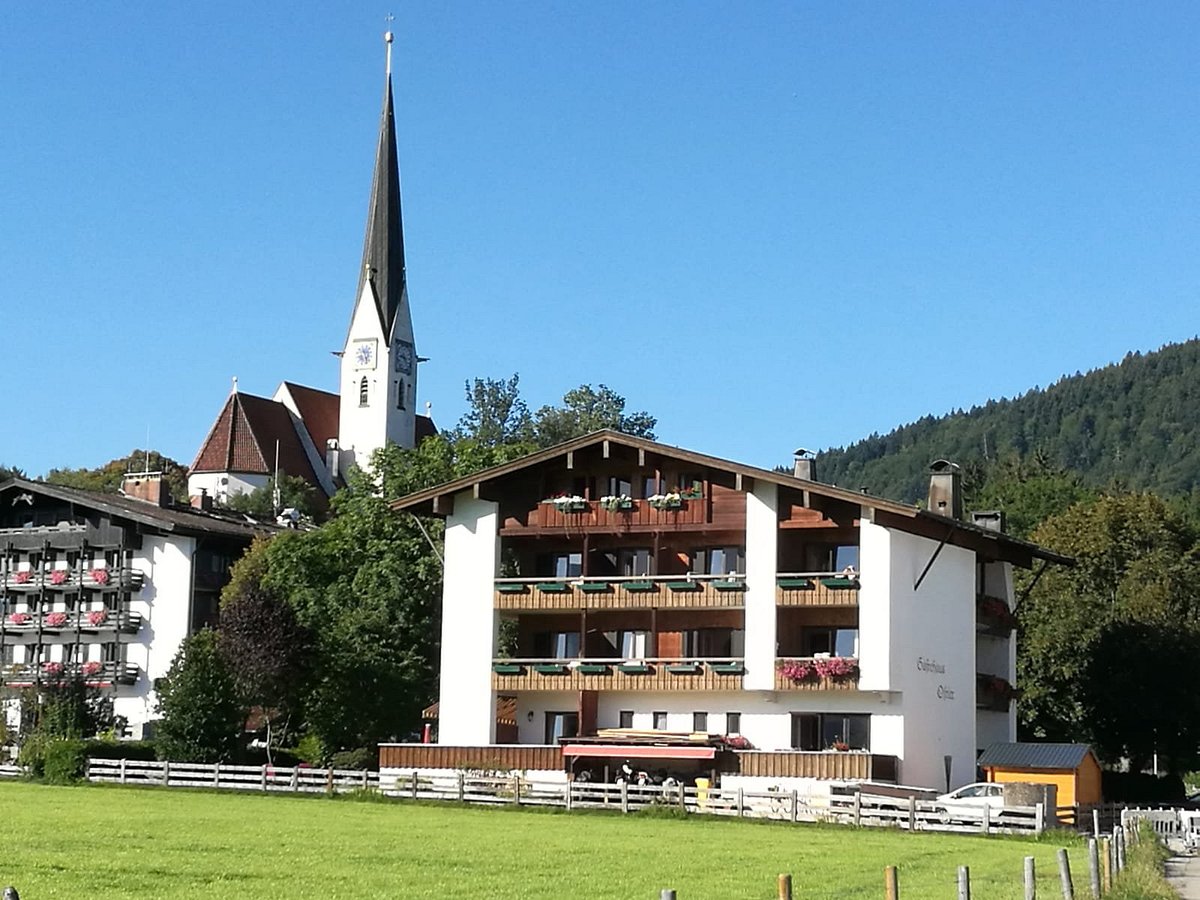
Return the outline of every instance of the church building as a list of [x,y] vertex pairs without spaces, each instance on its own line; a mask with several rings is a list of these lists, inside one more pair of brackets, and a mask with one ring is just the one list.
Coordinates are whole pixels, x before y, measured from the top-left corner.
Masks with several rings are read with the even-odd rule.
[[334,393],[283,381],[271,399],[238,392],[237,381],[190,467],[189,494],[205,494],[222,504],[232,496],[266,486],[275,472],[304,478],[327,497],[333,494],[352,466],[368,467],[372,453],[390,442],[409,449],[436,430],[429,416],[417,414],[417,356],[406,283],[400,191],[391,72],[392,33],[388,31],[385,89],[358,286],[340,361],[338,391]]

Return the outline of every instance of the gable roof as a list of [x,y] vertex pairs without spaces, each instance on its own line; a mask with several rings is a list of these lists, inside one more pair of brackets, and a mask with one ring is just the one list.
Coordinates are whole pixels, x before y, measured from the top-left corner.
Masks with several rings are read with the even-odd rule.
[[13,489],[47,497],[97,511],[114,518],[120,518],[151,527],[162,532],[190,535],[217,535],[250,539],[256,535],[280,530],[276,525],[259,521],[240,513],[217,509],[206,511],[180,506],[160,507],[155,504],[119,494],[90,491],[19,478],[13,478],[0,482],[0,495]]
[[281,402],[235,391],[231,393],[191,467],[191,472],[226,472],[244,474],[272,475],[274,471],[276,441],[278,445],[280,467],[286,474],[301,477],[317,486],[319,482],[301,442],[290,410]]
[[299,417],[303,422],[318,453],[324,453],[328,440],[337,438],[339,429],[340,395],[286,381],[281,384],[286,388],[295,403]]
[[1015,743],[996,743],[986,748],[977,761],[978,767],[1006,767],[1032,769],[1060,769],[1073,770],[1079,767],[1091,750],[1087,744],[1019,742]]
[[797,493],[806,506],[814,499],[848,506],[869,513],[877,524],[975,550],[989,558],[1000,559],[1029,568],[1035,559],[1073,566],[1074,560],[1029,542],[961,520],[948,517],[909,505],[774,471],[746,465],[610,430],[601,430],[501,465],[391,501],[392,509],[436,516],[434,501],[499,480],[518,472],[597,446],[620,446],[733,478],[736,485],[746,478],[774,484]]

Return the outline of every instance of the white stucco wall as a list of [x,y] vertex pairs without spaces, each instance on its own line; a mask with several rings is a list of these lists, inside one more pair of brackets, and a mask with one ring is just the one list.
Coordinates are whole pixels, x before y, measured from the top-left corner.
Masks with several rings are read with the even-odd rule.
[[746,493],[746,580],[745,603],[745,674],[743,684],[745,689],[773,690],[775,674],[777,618],[776,589],[778,526],[777,485],[756,481],[751,491]]
[[[455,745],[479,745],[494,742],[495,700],[491,687],[492,663],[498,621],[493,606],[494,580],[498,570],[499,548],[497,503],[474,499],[468,490],[455,496],[453,513],[446,519],[445,546],[445,569],[443,593],[439,721],[439,743]],[[576,708],[574,701],[565,709]]]
[[204,472],[188,475],[188,496],[198,496],[202,487],[218,504],[224,504],[230,498],[237,495],[251,492],[268,484],[269,476],[265,474]]

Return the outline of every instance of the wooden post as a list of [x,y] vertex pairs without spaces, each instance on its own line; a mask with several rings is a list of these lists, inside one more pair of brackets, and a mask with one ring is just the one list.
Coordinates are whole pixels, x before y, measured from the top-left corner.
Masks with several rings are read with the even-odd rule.
[[792,881],[792,876],[789,874],[780,874],[778,877],[778,900],[793,900]]
[[126,783],[126,759],[122,758],[120,761],[119,776],[119,781],[122,785]]
[[678,786],[678,800],[680,811],[686,813],[686,802],[685,785],[681,780]]
[[170,760],[164,760],[163,767],[163,775],[162,782],[163,786],[169,786],[170,776]]
[[676,900],[676,891],[672,889],[662,889],[660,893],[660,900]]
[[418,774],[415,768],[411,773],[410,789],[411,795],[411,799],[415,800],[418,799]]
[[520,778],[519,774],[515,774],[513,778],[513,805],[520,805]]
[[461,803],[465,802],[465,776],[463,772],[459,771],[457,774],[457,794],[458,802]]
[[885,877],[885,890],[886,900],[899,900],[898,874],[896,866],[887,866],[884,873]]
[[860,826],[861,822],[861,793],[857,790],[853,796],[853,824],[856,826]]
[[743,788],[739,787],[737,790],[736,802],[737,806],[737,815],[740,819],[744,814],[744,793]]
[[267,792],[267,784],[268,774],[267,765],[263,764],[261,767],[260,782],[260,787],[263,792]]
[[1057,854],[1063,900],[1074,900],[1073,886],[1069,864],[1068,851],[1064,848],[1060,848]]
[[1046,809],[1044,803],[1037,803],[1035,806],[1035,816],[1036,820],[1035,827],[1035,834],[1039,835],[1043,833],[1045,827],[1046,813]]
[[1116,839],[1115,843],[1117,860],[1117,872],[1122,872],[1125,868],[1126,845],[1125,838],[1125,829],[1119,825],[1115,830],[1116,832]]
[[333,769],[331,767],[327,769],[326,782],[326,793],[331,795],[333,792]]
[[628,813],[628,784],[626,781],[622,781],[620,788],[621,811],[623,814]]
[[1031,856],[1024,857],[1024,900],[1036,900],[1036,880],[1035,857]]
[[1089,838],[1088,843],[1089,875],[1092,898],[1095,900],[1101,896],[1100,868],[1098,846],[1098,841],[1094,838]]
[[960,866],[958,869],[958,900],[970,900],[971,893],[970,890],[970,875],[968,866]]
[[291,788],[294,793],[299,791],[299,766],[294,766],[292,770],[291,779]]
[[1100,814],[1098,808],[1093,808],[1092,813],[1094,838],[1098,840],[1100,839]]
[[916,801],[915,797],[910,795],[908,799],[908,823],[907,827],[910,832],[915,830],[916,820]]
[[990,814],[991,810],[990,807],[985,805],[983,808],[982,815],[981,827],[983,835],[990,835]]
[[790,806],[790,818],[792,823],[796,823],[798,819],[798,791],[794,789],[791,791]]
[[1106,893],[1111,890],[1112,882],[1112,875],[1110,845],[1110,839],[1106,836],[1100,839],[1100,850],[1102,873],[1102,893]]
[[221,764],[219,763],[214,764],[213,787],[215,789],[220,787],[220,772]]
[[369,770],[363,770],[362,775],[362,788],[365,792],[369,787]]
[[564,806],[567,811],[571,811],[573,807],[573,799],[572,792],[573,782],[569,780],[564,784]]

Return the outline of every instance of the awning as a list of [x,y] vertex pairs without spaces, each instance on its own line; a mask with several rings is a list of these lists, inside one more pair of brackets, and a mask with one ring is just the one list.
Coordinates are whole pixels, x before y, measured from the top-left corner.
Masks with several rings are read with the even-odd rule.
[[627,745],[578,744],[567,744],[562,747],[563,756],[575,756],[634,759],[714,759],[716,750],[712,747]]

